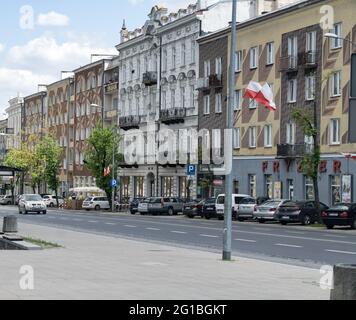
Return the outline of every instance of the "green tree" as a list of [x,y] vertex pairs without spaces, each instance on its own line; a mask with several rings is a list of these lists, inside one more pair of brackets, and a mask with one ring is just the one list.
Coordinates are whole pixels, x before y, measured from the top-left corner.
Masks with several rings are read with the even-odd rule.
[[[58,190],[60,183],[58,175],[61,166],[61,162],[63,151],[62,149],[53,138],[48,136],[48,137],[43,138],[39,145],[37,146],[36,151],[36,157],[40,164],[43,164],[43,171],[46,182],[49,188],[55,192],[57,203],[57,207],[59,206],[58,195]],[[41,174],[41,172],[38,173]]]
[[[96,179],[96,183],[97,187],[104,191],[111,205],[112,204],[111,197],[112,188],[110,183],[113,175],[104,176],[104,170],[110,166],[111,170],[115,169],[116,175],[117,176],[119,166],[118,165],[118,159],[122,159],[119,153],[119,144],[120,138],[115,128],[104,128],[98,123],[96,127],[93,131],[87,141],[87,145],[85,153],[85,165]],[[113,158],[113,154],[115,155],[116,163],[115,168],[112,169]]]

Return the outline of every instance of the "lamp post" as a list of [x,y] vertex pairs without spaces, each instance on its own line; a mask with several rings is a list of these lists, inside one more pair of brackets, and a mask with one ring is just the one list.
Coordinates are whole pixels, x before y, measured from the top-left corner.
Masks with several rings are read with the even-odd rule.
[[356,47],[356,43],[355,43],[352,41],[346,38],[338,36],[337,34],[331,33],[327,33],[323,36],[330,39],[340,40],[344,40],[343,41],[351,43],[354,47]]
[[[229,133],[229,137],[228,140],[231,140],[231,133],[233,129],[234,107],[235,72],[235,61],[234,56],[236,48],[236,28],[237,0],[233,0],[232,13],[231,33],[230,56],[229,91],[229,99],[227,111],[227,129]],[[231,261],[232,255],[232,187],[233,181],[232,176],[232,172],[226,172],[225,193],[225,220],[224,231],[223,254],[223,261]],[[232,145],[232,141],[228,141],[231,145],[228,146],[226,154],[226,158],[227,160],[225,166],[231,161],[231,166],[233,158]]]

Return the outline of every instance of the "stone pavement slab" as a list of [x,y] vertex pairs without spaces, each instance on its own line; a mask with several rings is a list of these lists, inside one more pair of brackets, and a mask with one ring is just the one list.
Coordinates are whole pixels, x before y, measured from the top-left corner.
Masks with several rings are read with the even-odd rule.
[[[27,224],[20,224],[20,235],[52,242],[59,244],[64,248],[30,252],[22,251],[0,251],[0,299],[94,299],[155,300],[162,299],[167,300],[203,299],[222,300],[276,299],[289,300],[329,299],[330,294],[329,290],[322,290],[319,285],[321,276],[319,270],[237,257],[234,262],[222,262],[218,254],[189,249],[179,248],[140,241],[135,241]],[[19,269],[24,266],[31,266],[34,271],[34,290],[26,291],[21,289],[19,284],[22,276]]]

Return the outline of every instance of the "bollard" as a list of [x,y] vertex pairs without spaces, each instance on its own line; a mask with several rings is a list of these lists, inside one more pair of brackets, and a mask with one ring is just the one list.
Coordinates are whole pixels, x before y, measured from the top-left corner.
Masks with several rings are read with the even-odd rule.
[[356,300],[356,265],[351,265],[342,264],[334,266],[334,284],[333,288],[331,292],[331,300]]
[[6,216],[8,217],[4,217],[3,226],[3,233],[16,233],[18,232],[17,217],[15,216]]

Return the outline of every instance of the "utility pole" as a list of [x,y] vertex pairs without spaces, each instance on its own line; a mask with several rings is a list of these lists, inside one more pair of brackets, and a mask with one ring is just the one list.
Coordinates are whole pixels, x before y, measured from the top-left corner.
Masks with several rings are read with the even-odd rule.
[[[224,139],[228,139],[229,146],[228,147],[225,154],[227,161],[225,159],[225,166],[228,171],[229,169],[228,163],[232,166],[233,156],[232,141],[231,136],[232,138],[234,108],[234,100],[235,78],[235,61],[234,57],[236,48],[236,24],[237,4],[237,0],[233,0],[232,12],[231,35],[230,60],[229,87],[229,95],[227,113],[227,123],[228,137],[226,134]],[[223,255],[223,261],[231,261],[232,255],[232,182],[233,184],[231,172],[226,172],[225,187],[225,208],[224,212],[225,216],[224,232]]]
[[[112,181],[113,183],[116,178],[115,163],[115,142],[114,140],[113,146],[113,150],[112,167]],[[112,213],[116,212],[115,195],[116,188],[113,184],[112,187]]]

